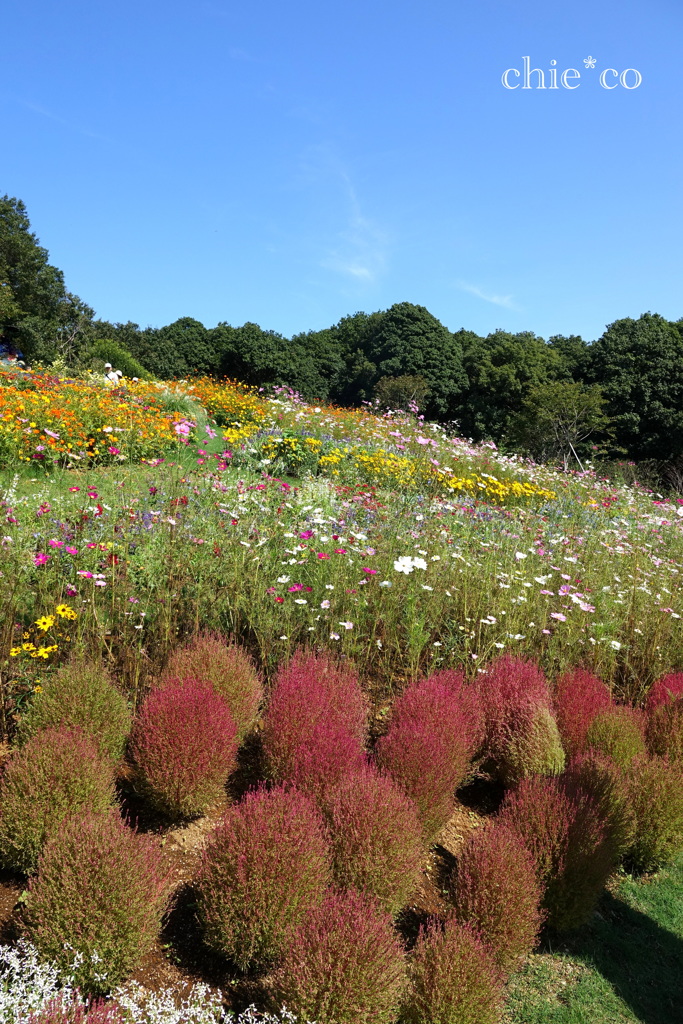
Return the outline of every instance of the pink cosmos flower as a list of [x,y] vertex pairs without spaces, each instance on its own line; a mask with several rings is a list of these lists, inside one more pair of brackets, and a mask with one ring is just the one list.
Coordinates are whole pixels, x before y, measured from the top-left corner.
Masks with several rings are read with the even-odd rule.
[[51,556],[45,553],[40,552],[35,555],[33,560],[36,567],[44,565],[48,562]]
[[314,535],[314,531],[309,529],[300,533],[299,536],[302,539],[309,539],[313,537]]
[[288,592],[295,592],[300,591],[304,589],[302,584],[294,584],[294,585],[288,588]]
[[324,552],[318,552],[317,554],[317,558],[322,560],[331,558],[330,557],[330,555]]
[[71,492],[76,492],[80,491],[80,487],[76,486],[73,486],[69,488],[70,493]]
[[372,568],[366,567],[362,567],[362,571],[368,574],[377,574],[378,570]]
[[566,621],[566,617],[564,614],[560,613],[551,613],[550,617],[551,617],[559,621],[564,622]]
[[57,548],[57,549],[62,547],[64,542],[62,541],[57,540],[53,538],[48,541],[49,546],[53,548]]

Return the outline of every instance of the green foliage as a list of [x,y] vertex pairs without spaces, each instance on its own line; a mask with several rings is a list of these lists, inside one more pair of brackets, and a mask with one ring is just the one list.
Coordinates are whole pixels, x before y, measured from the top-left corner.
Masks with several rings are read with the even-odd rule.
[[91,335],[93,311],[65,289],[63,273],[48,263],[49,254],[31,231],[25,205],[22,201],[5,195],[0,200],[0,333],[29,360],[48,363],[61,356],[70,362]]
[[43,729],[50,727],[80,728],[94,740],[102,755],[117,763],[122,759],[131,724],[131,715],[124,697],[116,688],[107,672],[100,663],[92,660],[72,660],[46,681],[41,691],[34,696],[19,724],[19,742],[24,743]]
[[430,393],[429,387],[425,379],[419,375],[406,374],[396,377],[382,377],[374,387],[374,396],[381,410],[400,410],[407,412],[422,408]]
[[[432,417],[448,418],[467,385],[467,376],[463,368],[462,349],[458,338],[449,332],[425,307],[404,302],[393,305],[378,319],[363,340],[363,351],[367,358],[376,368],[373,384],[383,377],[420,376],[425,382],[430,394],[424,414]],[[363,397],[370,398],[372,394],[366,393]]]
[[683,765],[655,755],[654,757],[636,759],[627,770],[630,804],[636,820],[636,835],[628,853],[629,859],[638,870],[651,871],[667,863],[683,850]]
[[676,327],[658,314],[645,313],[636,320],[629,318],[615,321],[591,348],[590,380],[600,385],[607,401],[607,413],[614,428],[616,443],[624,448],[635,459],[674,459],[683,449],[683,337]]
[[647,726],[647,744],[651,753],[666,757],[683,765],[683,696],[669,703],[656,706],[649,711]]
[[4,866],[26,872],[34,870],[42,849],[61,824],[67,815],[84,811],[105,812],[114,803],[114,773],[111,763],[100,758],[94,741],[78,728],[48,728],[39,732],[28,741],[23,749],[16,751],[11,755],[0,784],[0,860]]
[[560,356],[541,339],[529,331],[514,335],[498,330],[484,339],[463,330],[454,336],[462,340],[463,366],[470,383],[458,404],[456,413],[462,434],[477,439],[485,437],[500,439],[509,432],[514,416],[520,413],[524,400],[530,389],[546,383],[557,376],[561,367]]
[[516,441],[538,461],[547,461],[562,458],[566,469],[570,463],[577,461],[588,454],[587,443],[593,436],[608,429],[609,421],[603,412],[604,399],[599,385],[586,386],[579,382],[564,380],[557,380],[535,385],[528,390],[520,411],[510,424],[511,437]]
[[575,758],[569,765],[562,780],[563,788],[574,799],[590,799],[597,808],[603,825],[606,840],[612,847],[614,864],[621,860],[634,841],[636,833],[636,819],[631,803],[628,780],[623,770],[608,756],[592,750]]
[[443,928],[435,921],[421,932],[409,963],[410,985],[403,1008],[403,1018],[407,1024],[498,1024],[502,1002],[502,978],[489,952],[469,926],[450,918]]
[[601,712],[595,718],[588,728],[586,736],[586,747],[609,757],[620,767],[626,767],[633,759],[644,755],[646,751],[645,741],[643,735],[641,717],[637,711],[628,707],[614,707]]
[[103,369],[105,363],[110,363],[115,370],[120,370],[126,378],[151,379],[152,375],[136,360],[126,348],[116,342],[109,339],[97,339],[87,353],[87,358],[93,368]]
[[[124,979],[151,947],[158,934],[169,899],[169,878],[162,869],[160,852],[153,837],[138,834],[126,825],[115,812],[108,815],[87,814],[68,818],[46,847],[40,860],[38,874],[30,883],[25,910],[24,931],[42,956],[70,974],[83,993],[104,994]],[[76,953],[82,955],[81,964],[71,969]]]
[[512,785],[532,775],[557,775],[564,769],[565,756],[556,722],[552,714],[548,708],[540,706],[534,710],[530,721],[512,733],[501,768],[501,776],[506,785]]

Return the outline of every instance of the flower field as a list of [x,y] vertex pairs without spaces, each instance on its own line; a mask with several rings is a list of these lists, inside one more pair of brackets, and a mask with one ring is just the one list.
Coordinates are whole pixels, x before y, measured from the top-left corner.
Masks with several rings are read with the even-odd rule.
[[[275,1019],[337,1024],[484,1024],[501,1020],[508,984],[540,939],[587,928],[605,887],[617,871],[651,872],[673,862],[683,849],[683,501],[601,479],[591,467],[568,474],[468,441],[415,415],[306,405],[286,390],[271,398],[235,383],[205,379],[165,384],[0,373],[0,662],[2,690],[0,721],[8,761],[0,780],[0,862],[26,894],[11,920],[30,945],[0,955],[0,983],[18,957],[45,964],[45,998],[31,1005],[39,1016],[1,1016],[0,1022],[85,1022],[76,989],[92,998],[87,1020],[120,1024],[219,1021],[224,1003],[238,1012],[255,1000]],[[164,987],[143,969],[173,944],[177,919],[206,958],[190,975],[210,984],[183,1017],[151,1007],[134,983]],[[111,895],[106,910],[95,910],[102,888]]]

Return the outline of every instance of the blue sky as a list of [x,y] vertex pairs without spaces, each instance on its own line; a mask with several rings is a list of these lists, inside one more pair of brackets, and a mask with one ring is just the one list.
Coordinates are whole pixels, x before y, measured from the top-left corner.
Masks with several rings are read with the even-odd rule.
[[[683,17],[681,0],[552,3],[520,0],[314,2],[122,0],[116,3],[25,0],[5,7],[0,75],[0,190],[25,200],[34,230],[73,290],[105,319],[159,326],[186,315],[206,323],[254,321],[285,334],[331,325],[346,314],[407,301],[423,304],[451,329],[532,331],[543,336],[577,333],[592,341],[613,320],[651,310],[675,320],[683,316],[683,74],[680,63]],[[546,88],[504,89],[500,76],[508,68],[520,70],[524,55],[545,72]],[[577,89],[548,88],[551,63],[580,71]],[[626,89],[610,70],[634,69],[624,81],[639,88]]]

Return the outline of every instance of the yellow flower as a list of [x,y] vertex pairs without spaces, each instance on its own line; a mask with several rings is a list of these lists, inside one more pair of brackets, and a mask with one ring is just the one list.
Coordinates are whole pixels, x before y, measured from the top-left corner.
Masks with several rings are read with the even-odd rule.
[[10,649],[10,655],[11,657],[15,657],[21,654],[22,650],[22,646],[17,646]]
[[55,619],[53,615],[42,616],[42,617],[35,621],[35,625],[42,631],[45,632],[54,625]]
[[41,692],[42,692],[42,686],[38,685],[37,684],[34,688],[34,692],[38,693]]
[[69,606],[65,604],[59,604],[55,609],[58,616],[68,619],[73,620],[77,618],[77,613]]

